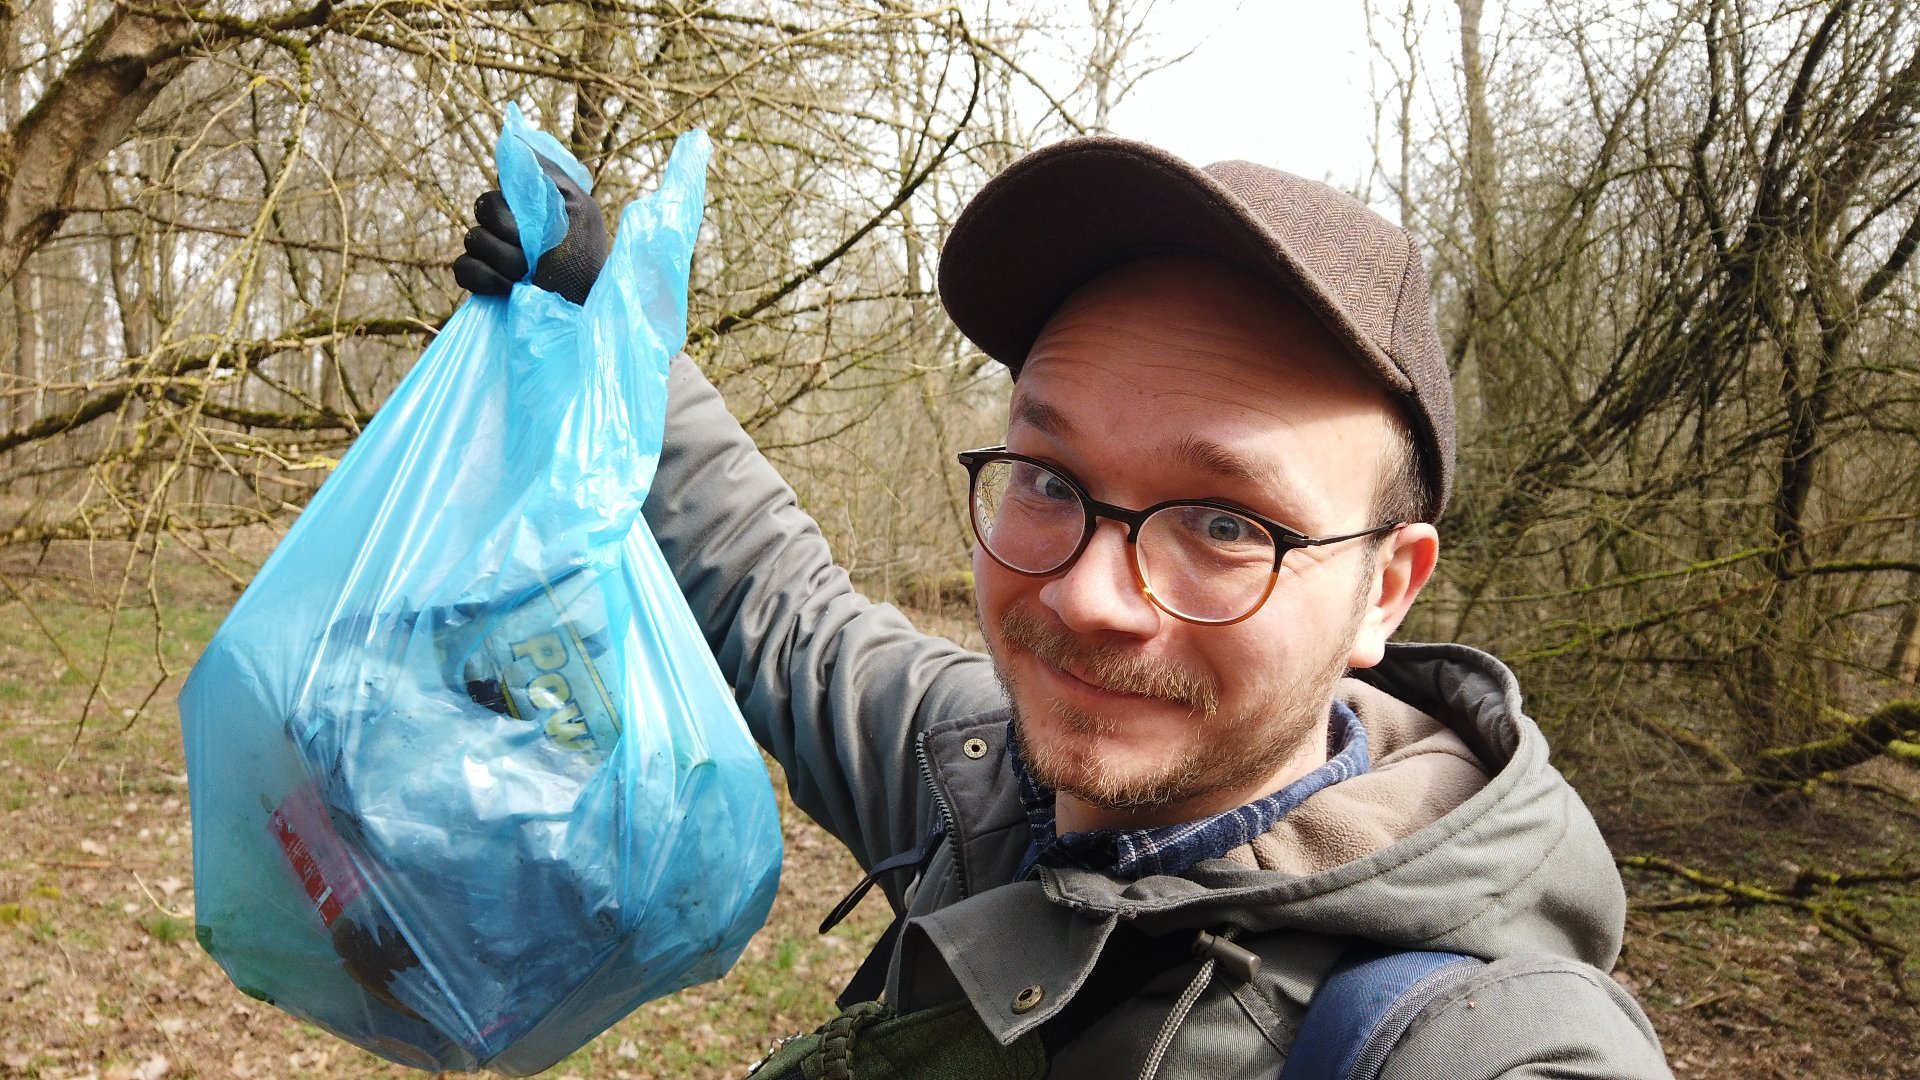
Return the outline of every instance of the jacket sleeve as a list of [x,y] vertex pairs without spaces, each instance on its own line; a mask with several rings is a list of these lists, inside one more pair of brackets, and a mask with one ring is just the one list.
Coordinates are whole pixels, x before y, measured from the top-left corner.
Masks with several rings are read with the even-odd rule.
[[758,743],[782,765],[795,803],[840,839],[864,866],[922,842],[934,812],[915,757],[915,735],[934,719],[996,708],[1003,701],[986,658],[941,638],[921,634],[891,605],[875,603],[858,594],[832,557],[817,524],[799,508],[794,493],[732,417],[719,394],[684,354],[672,363],[665,447],[643,511]]
[[1632,997],[1606,974],[1587,965],[1565,959],[1540,957],[1499,960],[1424,1008],[1386,1060],[1379,1080],[1478,1080],[1496,1078],[1535,1080],[1672,1080],[1655,1031]]

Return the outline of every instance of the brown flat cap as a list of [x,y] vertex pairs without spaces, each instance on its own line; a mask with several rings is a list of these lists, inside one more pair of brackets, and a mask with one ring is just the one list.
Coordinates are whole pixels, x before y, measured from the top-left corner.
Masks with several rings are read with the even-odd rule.
[[1357,358],[1406,402],[1425,471],[1437,498],[1436,519],[1450,497],[1455,457],[1455,419],[1450,375],[1437,336],[1422,262],[1409,235],[1348,195],[1320,183],[1256,164],[1229,160],[1199,169],[1164,151],[1132,140],[1100,136],[1065,140],[1024,156],[987,183],[956,220],[941,256],[938,291],[949,315],[966,337],[1017,375],[1032,345],[1053,312],[1078,287],[1121,262],[1161,251],[1191,251],[1217,257],[1297,296]]

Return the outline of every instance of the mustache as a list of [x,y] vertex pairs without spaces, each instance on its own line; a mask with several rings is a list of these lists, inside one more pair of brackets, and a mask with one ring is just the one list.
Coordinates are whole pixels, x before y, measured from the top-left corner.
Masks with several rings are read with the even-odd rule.
[[1053,625],[1020,608],[1009,608],[1000,618],[1001,635],[1005,644],[1023,649],[1050,666],[1070,672],[1083,681],[1104,690],[1173,702],[1210,717],[1218,710],[1219,689],[1212,680],[1175,666],[1150,660],[1111,644],[1086,645],[1062,628]]

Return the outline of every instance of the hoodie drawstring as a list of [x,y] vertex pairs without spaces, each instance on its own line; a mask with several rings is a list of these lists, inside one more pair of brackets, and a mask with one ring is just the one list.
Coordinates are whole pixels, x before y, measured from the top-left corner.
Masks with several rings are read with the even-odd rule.
[[1241,981],[1251,981],[1259,970],[1259,957],[1231,942],[1240,929],[1229,925],[1216,935],[1203,930],[1198,933],[1193,946],[1195,954],[1206,958],[1166,1019],[1143,1066],[1139,1080],[1154,1080],[1174,1039],[1197,1001],[1210,982],[1216,968],[1224,960]]

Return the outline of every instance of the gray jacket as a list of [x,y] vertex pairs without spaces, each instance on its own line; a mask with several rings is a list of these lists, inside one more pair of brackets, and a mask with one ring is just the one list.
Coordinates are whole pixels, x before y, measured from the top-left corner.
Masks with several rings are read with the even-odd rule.
[[[1008,1043],[1054,1016],[1081,990],[1114,929],[1128,922],[1150,933],[1233,927],[1264,962],[1253,981],[1216,975],[1172,1036],[1163,1077],[1275,1078],[1313,989],[1353,938],[1473,954],[1492,962],[1419,1015],[1389,1062],[1383,1077],[1669,1077],[1654,1031],[1633,1001],[1606,974],[1620,947],[1625,898],[1608,850],[1581,800],[1549,764],[1542,735],[1523,714],[1514,677],[1492,657],[1458,645],[1391,645],[1386,662],[1342,687],[1371,733],[1374,771],[1310,798],[1269,838],[1179,876],[1126,881],[1091,872],[1045,869],[1037,881],[1009,883],[1030,836],[1005,754],[1006,704],[986,657],[916,631],[896,609],[861,597],[833,561],[821,533],[689,360],[673,365],[665,449],[645,512],[756,738],[784,766],[795,803],[848,846],[863,866],[920,845],[939,822],[950,836],[916,884],[886,882],[890,902],[910,915],[888,979],[888,999],[904,1012],[965,996],[992,1034]],[[1198,961],[1164,971],[1056,1056],[1052,1076],[1102,1078],[1137,1075]]]

